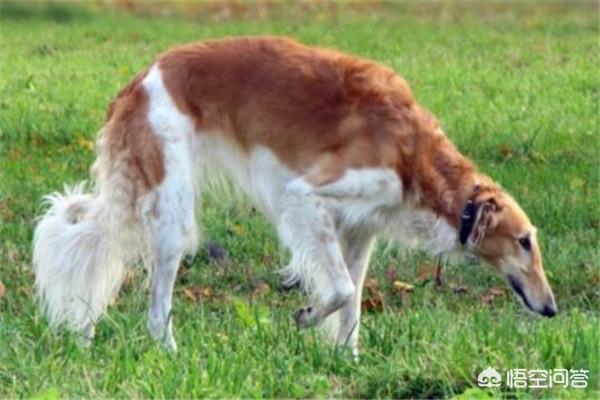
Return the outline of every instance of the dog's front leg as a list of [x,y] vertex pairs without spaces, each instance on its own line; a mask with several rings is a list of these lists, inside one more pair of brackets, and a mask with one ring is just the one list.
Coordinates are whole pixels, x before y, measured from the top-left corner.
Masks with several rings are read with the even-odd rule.
[[332,217],[324,199],[313,193],[313,187],[301,176],[287,185],[280,203],[279,232],[281,238],[292,252],[292,259],[288,271],[291,275],[299,278],[303,286],[310,296],[312,301],[310,305],[301,308],[294,313],[294,318],[299,327],[305,328],[316,325],[332,313],[344,306],[354,295],[355,289],[347,269],[340,246],[338,242]]
[[397,175],[394,171],[386,169],[347,170],[342,178],[319,187],[315,190],[316,194],[332,202],[340,228],[339,239],[342,246],[345,262],[356,290],[350,301],[339,311],[330,317],[323,325],[328,337],[334,340],[337,344],[349,346],[354,354],[358,355],[358,343],[361,307],[362,290],[374,241],[374,237],[378,230],[389,222],[385,216],[385,210],[393,209],[402,202],[402,185]]
[[337,343],[340,345],[345,345],[349,347],[354,355],[358,356],[358,342],[360,323],[362,291],[369,263],[369,259],[372,252],[374,237],[370,230],[355,229],[344,232],[343,235],[345,244],[344,249],[344,257],[354,284],[357,289],[351,301],[346,304],[339,312],[339,327],[337,335]]

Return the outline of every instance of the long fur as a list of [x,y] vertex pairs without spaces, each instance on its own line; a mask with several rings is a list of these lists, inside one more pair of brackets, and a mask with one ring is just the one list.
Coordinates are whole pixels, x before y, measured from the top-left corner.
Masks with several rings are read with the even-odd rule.
[[[54,193],[44,197],[44,204],[47,209],[35,229],[33,244],[33,265],[35,273],[35,284],[42,309],[53,327],[64,326],[76,332],[92,333],[96,322],[102,315],[111,301],[116,297],[127,271],[127,264],[140,257],[144,250],[143,242],[144,236],[137,218],[129,207],[131,192],[127,179],[117,173],[109,179],[99,175],[96,188],[87,194],[85,182],[71,187],[65,186],[64,193]],[[106,163],[106,157],[101,154],[97,164]]]

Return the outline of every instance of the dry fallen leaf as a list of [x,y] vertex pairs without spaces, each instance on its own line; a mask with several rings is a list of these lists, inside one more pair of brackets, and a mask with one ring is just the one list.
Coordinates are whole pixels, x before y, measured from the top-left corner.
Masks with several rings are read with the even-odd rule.
[[503,287],[493,287],[488,290],[488,292],[491,294],[495,296],[499,296],[504,294],[505,292],[505,288]]
[[196,295],[193,290],[192,290],[189,288],[185,288],[184,291],[184,295],[189,299],[193,301],[197,301],[197,299]]
[[0,298],[4,296],[6,292],[6,288],[4,284],[0,281]]
[[365,292],[364,290],[363,300],[361,306],[364,311],[382,311],[384,307],[383,295],[378,288],[378,281],[374,278],[369,278],[365,280],[364,286]]
[[361,309],[366,312],[373,311],[383,311],[384,306],[383,301],[383,299],[380,294],[379,296],[366,298],[362,300]]
[[213,289],[207,286],[195,285],[184,289],[184,293],[186,297],[195,302],[199,301],[200,299],[204,300],[208,300],[212,299],[213,295]]
[[93,141],[81,136],[77,138],[77,142],[79,146],[91,151],[92,150],[94,149],[94,143]]
[[491,305],[496,297],[503,297],[506,293],[506,291],[504,287],[493,287],[484,292],[484,293],[481,297],[483,303],[487,305]]
[[398,292],[411,291],[414,287],[414,285],[404,282],[397,280],[393,282],[393,285],[394,291]]
[[229,231],[237,236],[245,236],[246,232],[246,230],[244,226],[239,224],[231,224],[227,227]]
[[397,280],[393,282],[393,291],[400,295],[401,300],[404,307],[410,307],[410,294],[414,287],[414,285],[401,281]]
[[512,147],[510,145],[506,144],[503,144],[498,146],[498,153],[504,158],[508,158],[512,156],[514,151]]
[[266,266],[274,265],[276,262],[276,258],[270,255],[263,255],[261,258],[261,264],[265,265]]
[[378,284],[377,280],[374,278],[367,278],[364,283],[364,289],[365,289],[370,292],[375,291],[377,290],[379,285]]
[[416,279],[420,282],[424,282],[430,280],[431,278],[434,274],[434,268],[428,263],[424,262],[420,264],[419,265],[417,269],[417,275]]
[[6,245],[5,249],[8,260],[15,264],[19,262],[20,260],[20,253],[18,249],[15,244],[9,243],[11,244]]
[[255,287],[253,291],[253,296],[256,297],[260,297],[262,296],[270,291],[270,287],[267,283],[260,281]]

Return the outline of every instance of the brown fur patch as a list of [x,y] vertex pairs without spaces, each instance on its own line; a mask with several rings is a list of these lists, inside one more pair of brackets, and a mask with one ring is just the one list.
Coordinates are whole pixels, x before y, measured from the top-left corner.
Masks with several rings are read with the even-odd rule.
[[103,142],[107,148],[111,160],[118,160],[126,165],[124,172],[135,185],[135,189],[138,194],[146,192],[161,183],[165,175],[165,170],[162,149],[162,144],[155,135],[147,119],[148,109],[148,96],[141,83],[147,72],[143,72],[137,76],[130,84],[120,91],[117,97],[110,105],[107,112],[107,120],[104,131]]
[[[159,61],[165,84],[181,111],[192,116],[198,128],[203,132],[222,131],[243,150],[258,144],[268,146],[288,167],[303,173],[324,157],[335,159],[335,164],[324,162],[324,170],[365,166],[393,166],[397,157],[393,138],[396,128],[393,122],[402,109],[408,110],[414,101],[406,83],[389,69],[372,62],[332,51],[308,47],[287,39],[275,38],[238,38],[192,44],[173,49],[162,56]],[[336,172],[329,171],[323,175],[337,176]]]

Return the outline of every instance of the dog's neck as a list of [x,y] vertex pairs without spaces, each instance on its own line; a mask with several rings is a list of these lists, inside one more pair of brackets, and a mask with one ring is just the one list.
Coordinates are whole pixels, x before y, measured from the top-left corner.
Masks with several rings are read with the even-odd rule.
[[491,180],[477,172],[473,163],[460,153],[447,137],[439,132],[425,131],[418,135],[415,146],[413,174],[411,178],[412,189],[418,200],[418,206],[430,210],[447,221],[454,229],[459,230],[461,222],[461,215],[469,199],[473,198],[476,185],[485,185],[492,184]]

